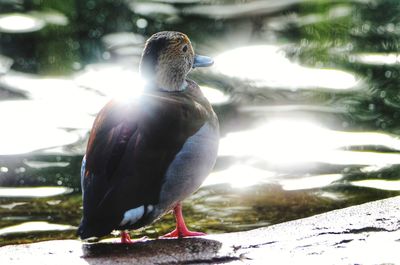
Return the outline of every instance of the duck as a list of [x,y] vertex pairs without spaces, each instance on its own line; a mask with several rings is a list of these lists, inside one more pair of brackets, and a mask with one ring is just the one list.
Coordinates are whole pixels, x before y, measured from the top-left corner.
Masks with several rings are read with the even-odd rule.
[[133,243],[128,230],[135,230],[150,225],[167,213],[173,211],[177,227],[162,238],[177,238],[206,235],[202,232],[190,231],[186,226],[182,212],[182,201],[196,191],[212,170],[217,158],[219,138],[219,125],[218,118],[209,102],[198,85],[186,76],[194,68],[212,66],[213,60],[209,57],[195,54],[191,41],[184,33],[173,31],[163,31],[154,34],[146,41],[139,65],[139,73],[146,82],[142,94],[137,98],[126,101],[111,100],[98,113],[91,129],[85,154],[82,161],[81,180],[83,207],[83,215],[77,233],[82,240],[107,236],[114,230],[121,230],[121,243]]

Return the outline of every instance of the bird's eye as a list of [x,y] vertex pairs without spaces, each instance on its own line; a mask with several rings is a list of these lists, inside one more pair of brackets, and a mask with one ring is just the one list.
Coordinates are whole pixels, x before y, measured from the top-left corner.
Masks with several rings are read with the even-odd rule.
[[183,52],[186,52],[188,50],[188,46],[186,44],[182,49]]

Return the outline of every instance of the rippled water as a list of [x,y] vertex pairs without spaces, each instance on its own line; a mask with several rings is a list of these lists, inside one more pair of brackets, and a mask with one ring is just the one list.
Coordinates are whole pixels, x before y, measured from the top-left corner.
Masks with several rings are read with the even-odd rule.
[[[339,208],[400,194],[400,133],[399,54],[400,18],[397,11],[400,5],[397,1],[371,0],[345,1],[292,0],[278,1],[182,1],[178,0],[138,1],[4,1],[0,5],[0,245],[49,239],[76,238],[75,231],[81,217],[81,202],[79,172],[89,130],[97,112],[110,98],[134,96],[141,82],[136,70],[145,39],[154,32],[162,30],[179,30],[190,36],[197,52],[215,57],[215,64],[212,68],[193,71],[190,77],[198,82],[213,105],[221,121],[221,143],[216,167],[199,191],[184,202],[184,209],[190,227],[211,233],[246,230],[307,216]],[[133,234],[155,237],[171,230],[174,224],[172,215],[167,215],[161,221]]]

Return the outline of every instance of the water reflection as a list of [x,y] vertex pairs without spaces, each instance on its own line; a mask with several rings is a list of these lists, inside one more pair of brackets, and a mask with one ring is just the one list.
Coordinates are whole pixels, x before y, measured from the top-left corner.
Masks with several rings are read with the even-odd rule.
[[70,163],[68,162],[55,162],[41,161],[25,160],[24,163],[25,164],[31,168],[40,169],[51,167],[66,167],[70,165]]
[[60,12],[59,12],[52,10],[45,10],[47,11],[36,12],[34,11],[29,13],[32,15],[36,17],[38,17],[46,22],[46,23],[55,25],[60,26],[67,26],[69,22],[69,20],[67,16]]
[[94,118],[79,110],[71,111],[67,102],[63,104],[53,101],[15,100],[17,101],[10,101],[0,102],[0,116],[3,126],[0,132],[0,143],[1,147],[0,152],[1,155],[8,155],[26,153],[41,149],[67,145],[77,142],[82,137],[83,131],[67,131],[61,128],[87,128]]
[[[0,84],[7,87],[9,89],[23,94],[30,99],[35,100],[44,100],[39,103],[39,101],[27,101],[27,106],[31,102],[42,108],[54,108],[54,105],[59,105],[58,109],[68,113],[65,113],[63,118],[59,118],[60,122],[63,122],[65,115],[71,112],[75,110],[81,112],[92,114],[97,113],[99,108],[106,102],[105,98],[92,91],[79,87],[74,81],[69,78],[61,78],[41,77],[34,75],[11,71],[0,80]],[[72,102],[75,108],[70,108]]]
[[1,76],[8,72],[13,62],[13,60],[12,59],[0,54],[0,76]]
[[[113,33],[103,36],[102,40],[108,50],[115,54],[120,55],[122,59],[126,60],[126,56],[132,55],[136,57],[136,62],[138,62],[142,52],[145,40],[144,36],[130,32],[119,32],[117,33]],[[133,62],[133,58],[129,57],[129,59]]]
[[396,53],[389,53],[385,54],[381,53],[366,53],[364,54],[357,54],[354,56],[354,60],[356,60],[362,63],[374,65],[386,65],[399,64],[400,62],[400,54]]
[[396,191],[400,191],[400,181],[398,180],[394,181],[396,180],[389,181],[391,180],[373,179],[368,179],[370,180],[365,180],[355,181],[351,182],[352,185],[360,187],[365,187],[383,190]]
[[37,198],[46,197],[50,197],[58,195],[66,194],[70,193],[74,190],[73,189],[66,187],[26,187],[10,188],[0,187],[0,197],[8,197],[12,198],[19,197],[27,198],[32,197]]
[[5,14],[0,16],[0,32],[13,33],[21,33],[37,31],[41,29],[45,26],[45,22],[43,20],[30,15],[24,14],[20,14],[17,13],[13,14]]
[[224,184],[229,184],[233,188],[245,188],[262,183],[266,183],[274,181],[274,177],[277,177],[278,173],[259,169],[248,165],[240,164],[242,165],[235,165],[225,170],[215,172],[210,175],[203,184],[202,187]]
[[325,8],[324,12],[311,12],[307,15],[303,15],[296,13],[285,14],[285,15],[272,18],[268,22],[267,27],[277,31],[283,31],[290,27],[294,25],[297,27],[313,26],[319,23],[327,23],[336,21],[340,21],[340,19],[345,19],[353,13],[353,7],[342,2],[342,4],[334,5]]
[[[125,67],[120,65],[108,64],[103,65],[90,65],[86,67],[85,71],[76,76],[75,80],[79,86],[87,88],[94,89],[108,98],[116,98],[121,100],[138,97],[143,91],[144,82],[137,71],[132,68]],[[89,98],[87,98],[87,104],[90,104]]]
[[381,165],[398,164],[400,160],[400,154],[395,153],[362,152],[341,150],[339,149],[361,146],[382,146],[394,150],[400,150],[400,139],[383,133],[353,132],[343,132],[331,130],[324,128],[319,125],[306,121],[286,119],[271,120],[260,126],[251,130],[230,133],[225,137],[221,139],[219,155],[224,156],[249,157],[256,157],[277,165],[281,165],[290,166],[313,162],[321,162],[330,164],[353,165]]
[[68,225],[53,224],[46,222],[42,221],[38,221],[36,222],[24,222],[24,223],[0,229],[0,235],[3,236],[11,234],[32,232],[47,231],[45,232],[52,231],[57,231],[72,230],[76,229],[76,227]]
[[27,202],[15,202],[13,203],[5,204],[1,204],[0,207],[1,208],[9,210],[11,210],[16,207],[18,206],[27,204]]
[[228,102],[230,98],[229,96],[225,94],[221,91],[217,89],[206,86],[202,86],[200,87],[204,95],[209,101],[211,104],[215,105],[219,105],[224,104]]
[[355,88],[360,84],[355,75],[340,70],[330,69],[319,69],[302,66],[289,60],[280,46],[270,45],[261,45],[259,46],[252,46],[237,48],[223,53],[215,58],[216,69],[221,73],[228,76],[245,80],[246,82],[258,87],[262,87],[281,88],[294,90],[308,88],[322,88],[342,90]]
[[311,189],[320,188],[328,186],[336,181],[337,181],[343,178],[343,175],[339,174],[328,174],[326,175],[320,175],[307,177],[303,177],[294,179],[290,179],[284,180],[279,183],[282,185],[283,190],[292,190]]
[[302,0],[272,0],[268,1],[252,1],[244,2],[240,5],[235,4],[225,1],[225,3],[219,3],[220,5],[215,4],[209,5],[195,5],[187,7],[183,9],[183,13],[189,15],[202,16],[214,19],[234,19],[236,18],[253,16],[270,14],[284,9],[291,5],[304,1]]
[[[5,127],[0,132],[0,143],[1,147],[0,151],[0,155],[11,155],[27,153],[46,148],[50,148],[60,146],[71,144],[77,142],[80,138],[79,134],[71,133],[64,130],[55,128],[40,122],[35,122],[38,116],[36,115],[42,112],[37,109],[37,105],[31,106],[28,104],[18,104],[22,102],[12,104],[13,102],[7,102],[13,105],[12,108],[7,106],[2,106],[5,104],[0,104],[0,110],[6,108],[8,112],[17,107],[19,111],[25,111],[33,115],[25,115],[21,118],[16,115],[11,117],[7,115],[8,117],[12,118],[12,122],[8,119],[3,119],[3,115],[1,115],[3,126],[12,124],[12,127]],[[27,126],[30,126],[29,133],[26,130]],[[48,113],[49,109],[43,110]],[[48,117],[48,115],[44,115],[44,117]],[[19,118],[17,121],[14,119]]]

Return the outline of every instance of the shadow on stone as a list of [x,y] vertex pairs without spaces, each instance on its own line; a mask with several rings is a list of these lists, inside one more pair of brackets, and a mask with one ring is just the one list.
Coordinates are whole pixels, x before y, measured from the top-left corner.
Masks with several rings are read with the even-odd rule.
[[144,242],[139,242],[132,244],[110,243],[88,243],[82,245],[83,257],[89,264],[100,264],[100,259],[104,262],[114,261],[123,262],[129,259],[132,262],[136,261],[142,264],[163,264],[180,263],[178,264],[192,263],[227,262],[239,259],[238,258],[221,252],[222,243],[215,240],[200,238],[186,238],[184,239],[170,239],[152,240]]

